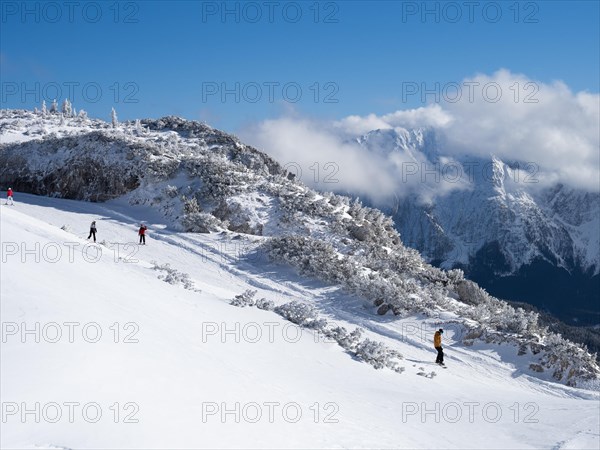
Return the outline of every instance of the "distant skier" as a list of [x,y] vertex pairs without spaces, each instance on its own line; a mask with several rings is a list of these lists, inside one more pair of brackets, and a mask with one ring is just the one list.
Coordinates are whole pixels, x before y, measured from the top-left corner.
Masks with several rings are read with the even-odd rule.
[[86,238],[89,239],[93,236],[94,242],[96,242],[96,231],[97,233],[96,222],[94,221],[93,220],[90,226],[90,232],[88,237]]
[[444,364],[444,360],[443,362],[444,357],[442,345],[442,339],[443,329],[440,328],[439,330],[435,332],[434,337],[434,346],[438,353],[437,354],[436,363],[439,364],[443,366]]
[[13,191],[11,187],[9,187],[7,191],[7,199],[6,204],[9,204],[14,205],[13,195]]
[[145,235],[147,228],[143,223],[140,226],[138,233],[139,235],[139,243],[145,245]]

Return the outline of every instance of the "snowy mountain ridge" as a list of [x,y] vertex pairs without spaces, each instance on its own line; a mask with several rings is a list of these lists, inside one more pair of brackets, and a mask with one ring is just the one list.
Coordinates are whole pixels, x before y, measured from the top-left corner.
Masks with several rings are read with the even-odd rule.
[[[535,173],[537,169],[533,162],[506,162],[493,155],[488,159],[469,157],[452,158],[452,166],[445,161],[442,153],[443,143],[439,143],[434,129],[397,129],[373,130],[355,140],[370,151],[387,154],[397,152],[427,164],[427,169],[439,172],[438,179],[450,179],[457,184],[456,191],[445,197],[437,197],[434,205],[425,205],[412,198],[413,208],[429,212],[423,217],[411,217],[409,226],[400,226],[406,242],[419,243],[419,248],[427,258],[442,260],[442,267],[451,267],[457,263],[468,263],[468,258],[485,243],[500,238],[503,251],[510,265],[508,271],[513,271],[537,257],[549,259],[568,270],[575,264],[600,274],[600,243],[590,231],[599,226],[600,194],[586,192],[561,185],[538,189],[527,189],[539,183]],[[452,208],[459,209],[466,204],[473,205],[465,214],[480,232],[467,228],[467,224],[454,215],[443,214]],[[429,228],[443,230],[443,237],[425,236],[425,230],[416,225],[424,225],[430,220]],[[422,174],[424,182],[432,178],[432,174]],[[499,209],[507,210],[500,215]],[[480,227],[481,222],[489,226]]]
[[[428,261],[447,269],[458,267],[493,290],[495,285],[507,280],[497,293],[503,297],[532,302],[532,295],[514,287],[524,282],[537,266],[546,277],[565,274],[561,279],[563,286],[569,286],[560,296],[583,289],[586,293],[581,298],[573,299],[574,310],[564,311],[554,305],[550,308],[566,319],[576,318],[583,312],[593,324],[599,319],[593,300],[599,292],[593,286],[600,273],[600,194],[572,188],[560,184],[546,185],[535,162],[504,161],[493,155],[488,158],[469,156],[444,156],[444,142],[433,129],[397,129],[373,130],[355,140],[369,152],[386,155],[390,162],[399,159],[403,162],[398,167],[398,177],[402,178],[395,202],[377,205],[393,216],[405,244],[420,251]],[[549,298],[548,305],[562,300]],[[579,278],[567,279],[574,272]],[[543,295],[552,297],[552,289]],[[581,277],[588,287],[582,288]],[[415,161],[414,166],[405,161]]]
[[445,272],[427,264],[417,252],[404,246],[389,217],[348,198],[330,193],[319,194],[296,181],[267,155],[243,144],[233,137],[202,124],[173,117],[112,125],[100,121],[20,111],[3,111],[0,117],[0,180],[17,191],[57,197],[94,201],[119,200],[131,206],[146,207],[158,214],[158,221],[171,232],[234,233],[246,244],[236,249],[246,258],[268,256],[270,260],[291,265],[303,276],[319,279],[348,296],[348,307],[358,302],[375,318],[381,315],[397,319],[414,314],[445,318],[461,329],[461,345],[506,343],[527,362],[529,375],[555,380],[574,386],[596,386],[600,370],[592,355],[540,326],[536,314],[513,308],[489,295],[472,282],[464,279],[461,270]]

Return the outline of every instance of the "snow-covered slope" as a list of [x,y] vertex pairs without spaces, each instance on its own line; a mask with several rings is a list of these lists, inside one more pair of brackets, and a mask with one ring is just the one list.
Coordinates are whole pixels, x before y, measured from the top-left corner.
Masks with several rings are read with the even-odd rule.
[[[558,381],[573,386],[591,386],[597,383],[600,369],[592,354],[544,328],[535,313],[529,313],[493,298],[457,270],[445,272],[426,263],[416,251],[404,246],[390,218],[378,210],[364,207],[359,202],[331,193],[317,193],[294,179],[274,160],[231,136],[202,124],[172,117],[111,126],[101,121],[22,111],[3,111],[0,120],[0,137],[9,136],[8,143],[0,143],[0,183],[11,184],[15,190],[58,197],[110,202],[118,220],[127,219],[131,206],[144,207],[145,214],[170,234],[183,231],[198,233],[240,233],[232,245],[234,251],[244,251],[249,259],[267,259],[287,264],[307,278],[327,283],[351,316],[356,314],[381,315],[394,322],[418,313],[434,319],[442,316],[461,329],[460,340],[463,345],[510,343],[514,357],[519,353],[522,366],[529,375]],[[275,310],[281,316],[322,332],[353,354],[377,367],[396,368],[394,351],[340,329],[325,326],[314,311],[297,302]],[[189,284],[183,276],[159,265],[158,270],[171,280]],[[259,306],[272,310],[268,302]],[[186,239],[198,239],[191,233]]]
[[[437,137],[434,129],[406,130],[400,128],[372,131],[356,139],[368,151],[411,162],[399,167],[398,177],[408,182],[400,184],[397,203],[383,206],[393,217],[406,245],[418,249],[427,260],[444,268],[461,267],[470,276],[496,295],[513,300],[521,300],[546,308],[569,321],[577,318],[584,323],[596,323],[600,318],[597,303],[600,262],[600,195],[557,184],[548,187],[535,162],[503,161],[491,154],[488,159],[469,156],[444,158],[444,145]],[[543,291],[531,286],[544,280],[557,279],[561,282]],[[564,296],[570,297],[570,305],[565,305]]]
[[[320,448],[599,448],[599,392],[568,387],[531,376],[524,358],[516,356],[514,346],[477,341],[471,346],[463,345],[463,329],[451,314],[405,316],[401,319],[371,314],[370,308],[331,285],[309,280],[252,252],[256,242],[266,239],[227,232],[208,234],[179,233],[153,207],[129,205],[125,198],[100,204],[32,196],[16,192],[17,206],[0,206],[2,339],[0,392],[2,398],[1,447],[6,448],[278,448],[285,447]],[[270,310],[232,307],[228,301],[249,288],[278,305],[294,300],[315,306],[323,318],[347,328],[363,327],[367,337],[401,353],[401,374],[388,369],[377,370],[311,330],[297,327]],[[448,370],[433,365],[432,331],[443,326]],[[136,224],[144,220],[150,227],[148,246],[136,246]],[[97,220],[100,245],[88,244],[87,228],[92,220]]]

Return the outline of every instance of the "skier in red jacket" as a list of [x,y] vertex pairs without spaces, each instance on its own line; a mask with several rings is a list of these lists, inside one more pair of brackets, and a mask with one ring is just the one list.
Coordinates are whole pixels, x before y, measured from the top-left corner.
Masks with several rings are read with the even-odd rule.
[[139,243],[145,245],[145,235],[147,228],[143,223],[140,226],[138,233],[139,235]]
[[11,187],[9,187],[7,191],[7,199],[6,204],[9,204],[9,201],[11,205],[14,205],[13,195],[13,191]]

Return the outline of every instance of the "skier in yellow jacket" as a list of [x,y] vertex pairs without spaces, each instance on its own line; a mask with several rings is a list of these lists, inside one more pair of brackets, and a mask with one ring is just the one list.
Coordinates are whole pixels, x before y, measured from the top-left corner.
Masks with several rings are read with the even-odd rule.
[[434,346],[438,353],[437,354],[436,363],[441,365],[445,365],[443,359],[444,357],[442,345],[442,339],[443,329],[440,328],[439,330],[435,332],[434,337]]

